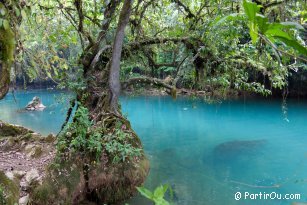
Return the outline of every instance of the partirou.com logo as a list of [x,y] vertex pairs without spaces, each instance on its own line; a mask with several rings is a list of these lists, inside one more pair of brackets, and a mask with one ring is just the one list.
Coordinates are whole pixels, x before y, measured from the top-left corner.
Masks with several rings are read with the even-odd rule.
[[272,192],[268,193],[264,192],[253,193],[247,192],[236,192],[234,196],[235,200],[273,200],[297,200],[301,199],[301,194],[281,194],[276,192]]

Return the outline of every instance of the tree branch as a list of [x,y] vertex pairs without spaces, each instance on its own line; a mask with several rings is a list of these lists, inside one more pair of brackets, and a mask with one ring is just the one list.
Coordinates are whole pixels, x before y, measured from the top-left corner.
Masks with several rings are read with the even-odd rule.
[[172,85],[166,83],[162,80],[155,78],[153,78],[145,76],[140,76],[142,77],[137,77],[131,78],[121,83],[121,84],[124,89],[131,85],[136,84],[151,84],[159,87],[163,87],[168,89],[170,90],[177,89],[173,86],[170,86]]
[[179,0],[173,0],[171,1],[177,4],[184,9],[187,14],[188,14],[187,17],[188,18],[195,18],[196,16],[192,13],[190,9]]

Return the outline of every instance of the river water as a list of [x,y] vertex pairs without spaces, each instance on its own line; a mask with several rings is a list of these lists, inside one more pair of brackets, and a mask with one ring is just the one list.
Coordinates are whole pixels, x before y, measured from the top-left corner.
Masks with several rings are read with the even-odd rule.
[[[122,97],[121,100],[123,112],[131,122],[133,127],[142,140],[147,155],[151,164],[151,170],[145,186],[151,190],[161,184],[169,184],[173,191],[172,203],[180,205],[222,205],[226,204],[267,205],[289,205],[298,202],[307,202],[307,102],[290,100],[287,103],[287,114],[283,111],[280,100],[235,100],[209,104],[204,101],[186,98],[180,98],[175,101],[168,97]],[[58,132],[65,118],[65,112],[68,106],[67,93],[56,91],[30,91],[15,93],[16,103],[11,93],[0,103],[0,119],[6,121],[25,126],[46,135],[51,132],[56,133]],[[39,96],[47,107],[43,112],[22,112],[18,110],[24,107],[34,96]],[[152,203],[139,196],[128,201],[129,205],[148,205]],[[235,193],[237,197],[241,196],[240,200],[235,200]]]

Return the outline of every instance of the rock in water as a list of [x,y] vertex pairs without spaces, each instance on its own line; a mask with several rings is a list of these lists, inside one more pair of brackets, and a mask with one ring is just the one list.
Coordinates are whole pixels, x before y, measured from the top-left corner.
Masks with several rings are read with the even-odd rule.
[[255,153],[255,151],[259,148],[264,145],[266,141],[264,140],[233,140],[235,141],[230,141],[222,143],[216,146],[213,151],[215,158],[223,160],[225,160],[238,157],[241,155],[247,155],[245,154]]
[[33,111],[37,110],[41,111],[45,109],[47,107],[43,105],[39,97],[36,96],[32,99],[33,100],[29,102],[25,109],[29,111]]

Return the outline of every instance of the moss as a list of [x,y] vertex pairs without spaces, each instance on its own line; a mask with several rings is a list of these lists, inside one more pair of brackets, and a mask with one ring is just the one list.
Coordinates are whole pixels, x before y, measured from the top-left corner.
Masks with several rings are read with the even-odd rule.
[[44,141],[48,143],[51,143],[55,141],[56,139],[54,135],[50,134],[48,136],[44,138]]
[[7,136],[16,136],[21,134],[22,133],[19,128],[11,125],[5,124],[7,125],[3,125],[0,129],[0,136],[6,137]]
[[19,188],[16,183],[7,178],[3,172],[1,170],[0,173],[0,186],[3,188],[2,193],[5,199],[5,201],[4,205],[13,205],[18,202],[19,198]]
[[31,204],[52,204],[53,202],[56,198],[56,192],[55,187],[51,184],[53,183],[48,183],[48,181],[46,181],[41,185],[39,186],[34,190],[30,200]]
[[1,126],[0,127],[0,136],[2,137],[6,137],[10,136],[15,137],[19,135],[27,135],[27,137],[32,137],[29,134],[34,132],[23,127],[10,124],[0,121]]
[[0,136],[3,137],[16,137],[22,135],[23,135],[23,138],[28,139],[32,138],[33,131],[29,130],[26,128],[19,126],[13,125],[0,121],[1,126],[0,127],[0,131],[1,135]]
[[2,27],[0,30],[0,34],[1,52],[2,50],[1,54],[2,60],[9,63],[10,61],[11,63],[14,59],[15,41],[14,33],[11,28],[3,29]]
[[43,204],[48,205],[69,205],[73,204],[73,196],[80,185],[81,180],[80,179],[82,170],[80,169],[71,162],[67,161],[66,162],[62,161],[64,162],[51,164],[48,168],[48,175],[44,181],[43,184],[35,188],[31,194],[31,205],[39,205]]
[[67,160],[51,164],[48,168],[48,174],[42,185],[33,190],[31,194],[31,205],[39,205],[43,204],[48,205],[83,204],[88,204],[90,203],[97,204],[97,202],[102,202],[106,204],[117,204],[128,199],[136,193],[136,186],[140,186],[144,182],[149,170],[149,162],[145,157],[140,160],[132,163],[120,164],[98,164],[92,167],[89,173],[88,189],[86,188],[84,176],[83,175],[82,162],[78,157],[73,161]]
[[36,158],[40,157],[41,156],[43,152],[42,147],[38,146],[36,146],[36,148],[35,146],[32,154],[31,157]]
[[33,137],[32,133],[28,133],[20,137],[20,140],[23,141],[28,141]]

